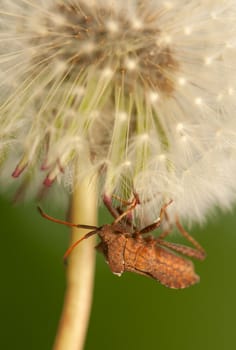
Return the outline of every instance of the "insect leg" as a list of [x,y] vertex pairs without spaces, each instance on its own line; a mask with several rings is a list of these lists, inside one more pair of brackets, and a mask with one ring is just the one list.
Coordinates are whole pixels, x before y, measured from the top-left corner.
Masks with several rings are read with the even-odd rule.
[[[206,254],[204,250],[201,246],[188,232],[184,230],[183,226],[180,223],[178,217],[176,217],[176,225],[178,229],[183,236],[185,238],[196,248],[193,248],[183,245],[166,241],[164,241],[164,239],[171,231],[172,226],[171,225],[169,230],[165,231],[158,237],[157,242],[161,245],[183,254],[187,256],[197,258],[195,259],[203,260],[206,256]],[[167,219],[168,221],[168,216]]]
[[136,200],[137,204],[140,204],[140,200],[138,194],[134,191],[133,190],[133,195],[134,199],[132,201],[128,201],[121,198],[115,195],[112,195],[113,198],[116,199],[122,203],[123,205],[128,206],[133,205],[134,200]]
[[[135,228],[132,222],[132,218],[130,215],[129,217],[130,209],[128,213],[124,214],[124,210],[120,207],[113,207],[111,197],[104,195],[103,197],[103,201],[105,205],[113,217],[119,221],[124,217],[125,215],[126,217],[125,225],[133,228],[134,230]],[[124,201],[119,198],[115,196],[111,196],[123,202],[124,202],[128,205],[132,205],[133,202]],[[118,219],[119,217],[119,220]]]
[[152,224],[149,225],[145,227],[138,232],[140,234],[144,234],[152,231],[160,227],[161,223],[161,219],[159,217],[158,220]]
[[120,215],[119,211],[114,207],[112,206],[112,202],[111,197],[110,197],[106,195],[103,196],[103,201],[108,210],[115,219],[119,217]]
[[[162,209],[161,207],[159,218],[154,223],[149,225],[145,227],[139,231],[140,234],[144,234],[154,230],[160,227],[162,220],[163,216],[167,216],[166,209],[173,201],[174,200],[170,200],[167,204],[163,205]],[[171,230],[169,230],[162,233],[161,238],[163,238],[169,234]],[[167,218],[168,220],[168,217]]]
[[177,216],[176,217],[176,225],[179,231],[194,247],[205,256],[206,254],[204,249],[190,234],[186,231],[185,230],[181,224]]
[[[113,207],[111,197],[104,195],[103,197],[103,201],[105,205],[113,217],[116,219],[124,212],[120,207],[117,208]],[[126,206],[133,206],[133,202],[136,201],[138,205],[139,202],[140,204],[138,195],[134,192],[134,199],[130,202],[131,201],[126,201],[117,196],[113,195],[111,196],[116,199]]]
[[157,238],[156,242],[160,245],[171,249],[172,250],[187,256],[193,258],[195,258],[199,260],[204,260],[206,256],[205,252],[203,252],[197,249],[191,247],[176,243],[174,243]]
[[129,213],[131,213],[135,208],[137,204],[140,204],[140,201],[137,193],[134,192],[134,197],[132,201],[133,202],[129,202],[129,207],[121,214],[115,219],[114,223],[116,223],[120,221],[121,221],[122,218],[129,215]]

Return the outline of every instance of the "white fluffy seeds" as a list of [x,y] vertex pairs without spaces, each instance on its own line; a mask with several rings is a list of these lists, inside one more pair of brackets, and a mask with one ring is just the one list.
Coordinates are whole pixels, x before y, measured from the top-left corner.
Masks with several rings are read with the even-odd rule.
[[80,177],[100,173],[102,180],[101,193],[122,195],[129,192],[132,196],[132,187],[138,193],[143,204],[139,217],[150,215],[150,221],[157,217],[162,204],[171,199],[175,200],[170,209],[170,216],[175,213],[184,218],[201,221],[213,206],[229,207],[236,197],[236,115],[235,87],[236,81],[236,0],[223,1],[217,0],[136,1],[80,0],[69,1],[45,0],[2,0],[0,12],[0,160],[2,168],[2,180],[6,184],[6,174],[21,178],[24,183],[34,183],[37,188],[43,174],[45,184],[49,185],[56,180],[72,185],[75,180],[72,175],[75,163],[80,165]]

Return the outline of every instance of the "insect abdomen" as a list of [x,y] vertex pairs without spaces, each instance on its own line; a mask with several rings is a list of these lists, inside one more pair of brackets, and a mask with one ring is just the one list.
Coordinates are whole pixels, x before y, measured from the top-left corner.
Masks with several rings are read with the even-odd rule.
[[194,266],[190,260],[185,259],[170,252],[166,249],[159,246],[153,241],[147,242],[141,238],[140,240],[131,238],[127,240],[124,255],[124,261],[125,263],[124,270],[138,273],[156,279],[162,284],[170,288],[180,289],[185,288],[197,283],[199,281],[199,277],[194,270]]

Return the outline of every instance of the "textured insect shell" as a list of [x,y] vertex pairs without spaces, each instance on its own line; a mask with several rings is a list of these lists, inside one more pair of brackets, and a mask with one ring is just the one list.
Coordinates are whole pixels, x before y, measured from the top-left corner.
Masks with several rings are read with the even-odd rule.
[[121,275],[124,271],[128,271],[147,276],[157,280],[166,287],[179,289],[188,287],[199,282],[199,276],[195,273],[193,263],[189,260],[177,255],[169,250],[158,245],[157,240],[153,237],[148,237],[144,238],[140,236],[136,237],[132,237],[132,234],[127,227],[119,224],[115,224],[111,225],[104,225],[98,233],[101,239],[100,243],[96,248],[103,253],[109,265],[111,270],[114,274]]
[[165,286],[171,288],[179,289],[188,287],[199,282],[199,276],[195,274],[193,262],[177,255],[171,251],[158,245],[155,238],[150,237],[146,238],[139,237],[138,239],[127,238],[127,240],[124,252],[124,261],[125,263],[124,270],[138,273],[155,279]]
[[130,236],[131,234],[125,226],[118,224],[113,224],[111,225],[107,224],[102,227],[98,234],[101,240],[97,247],[97,250],[101,251],[104,255],[110,267],[111,271],[115,274],[120,276],[125,270],[124,253],[127,240],[127,236]]

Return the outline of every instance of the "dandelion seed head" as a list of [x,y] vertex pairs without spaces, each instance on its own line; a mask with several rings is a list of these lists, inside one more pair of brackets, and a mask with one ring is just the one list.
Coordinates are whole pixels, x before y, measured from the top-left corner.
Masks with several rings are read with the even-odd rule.
[[[136,211],[141,222],[155,220],[159,215],[160,207],[173,198],[173,205],[168,208],[171,219],[177,214],[185,219],[202,221],[214,206],[228,208],[235,201],[236,186],[233,176],[236,166],[236,120],[235,116],[236,48],[236,1],[206,0],[144,1],[72,0],[24,1],[2,0],[0,14],[0,150],[1,180],[5,185],[7,174],[13,174],[17,183],[21,183],[21,193],[30,188],[39,188],[42,183],[47,187],[57,183],[64,184],[71,192],[75,183],[88,176],[99,174],[101,181],[100,194],[132,197],[133,190],[138,193],[142,204]],[[79,167],[78,178],[73,177],[75,165]]]
[[203,103],[203,101],[201,97],[197,97],[194,99],[194,103],[198,106],[201,106]]
[[184,34],[187,35],[191,35],[192,31],[192,28],[190,26],[186,26],[185,28],[184,26]]

